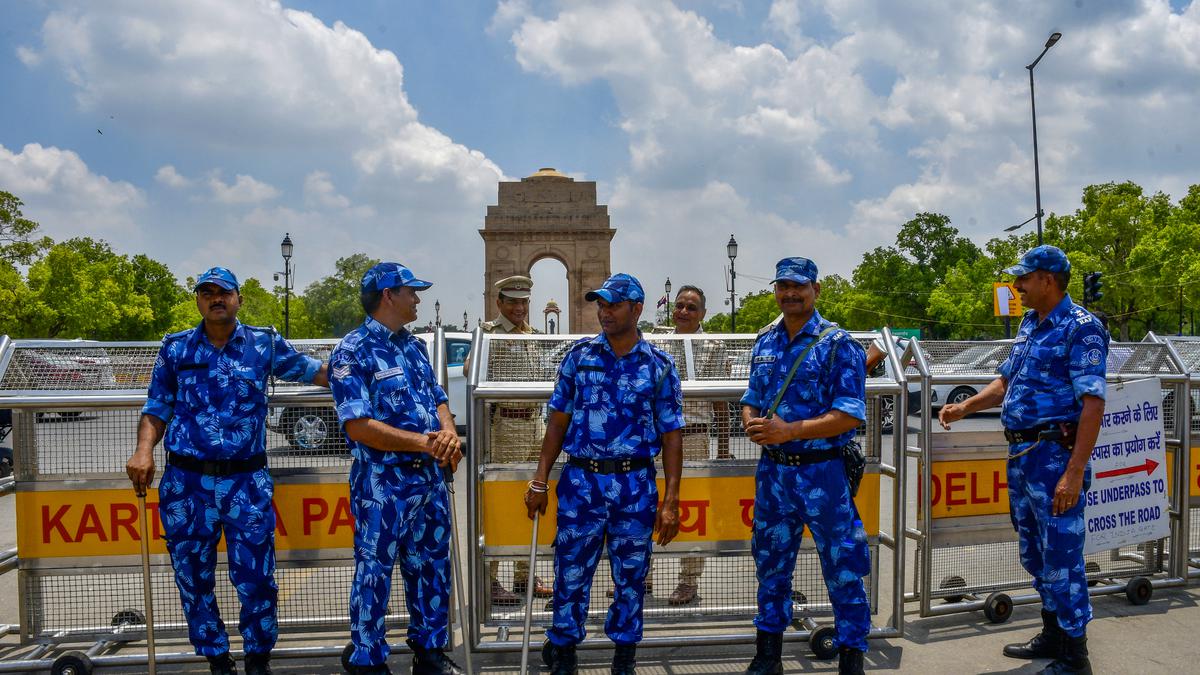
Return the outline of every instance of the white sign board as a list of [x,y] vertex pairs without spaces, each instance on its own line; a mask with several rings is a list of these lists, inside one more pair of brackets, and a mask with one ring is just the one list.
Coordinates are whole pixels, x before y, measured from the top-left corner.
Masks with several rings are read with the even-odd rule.
[[1163,434],[1161,383],[1155,378],[1109,386],[1099,434],[1091,459],[1092,482],[1086,494],[1085,519],[1087,531],[1084,554],[1091,553],[1166,537],[1169,533],[1166,456]]

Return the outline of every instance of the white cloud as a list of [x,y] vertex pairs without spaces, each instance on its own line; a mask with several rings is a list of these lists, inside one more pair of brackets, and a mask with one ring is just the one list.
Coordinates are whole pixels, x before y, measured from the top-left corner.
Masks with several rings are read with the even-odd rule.
[[305,202],[310,206],[333,208],[347,208],[350,204],[350,200],[337,192],[328,172],[316,171],[306,175],[304,184]]
[[137,233],[136,220],[145,203],[143,192],[132,184],[92,173],[84,161],[73,151],[31,143],[14,153],[0,144],[0,186],[25,201],[24,214],[41,225],[44,233],[57,240],[79,236],[108,237],[114,235],[133,238]]
[[270,200],[279,196],[279,190],[248,175],[240,174],[236,175],[234,184],[223,183],[218,173],[209,177],[208,184],[214,199],[218,202],[225,204],[250,204]]
[[[337,257],[368,250],[377,255],[402,255],[408,263],[428,269],[444,260],[445,251],[461,249],[465,238],[482,251],[475,228],[503,173],[491,159],[420,120],[404,89],[404,69],[394,53],[377,47],[362,33],[338,21],[327,25],[312,15],[268,0],[196,0],[184,3],[146,3],[133,0],[119,0],[99,6],[71,4],[50,13],[41,29],[43,66],[54,66],[73,87],[80,110],[112,115],[148,143],[163,139],[163,146],[211,158],[235,177],[230,183],[216,171],[194,181],[213,197],[210,204],[191,196],[158,194],[166,225],[153,233],[164,249],[153,252],[169,264],[186,250],[193,259],[208,231],[227,231],[232,237],[251,236],[249,226],[262,228],[262,241],[277,242],[285,228],[296,224],[292,237],[304,236],[303,222],[321,222],[312,229],[310,272],[315,276],[330,272]],[[161,184],[183,187],[188,179],[173,169],[155,175]],[[260,256],[249,255],[250,275],[264,265]],[[473,291],[478,279],[454,280]],[[399,243],[397,233],[407,233],[412,242]],[[274,209],[259,206],[277,200]]]
[[26,46],[18,46],[16,49],[16,54],[19,60],[26,66],[32,68],[40,65],[42,59],[42,55],[36,51]]
[[187,187],[191,184],[190,180],[178,173],[173,165],[168,164],[159,168],[155,175],[155,180],[160,183],[169,187],[177,189]]

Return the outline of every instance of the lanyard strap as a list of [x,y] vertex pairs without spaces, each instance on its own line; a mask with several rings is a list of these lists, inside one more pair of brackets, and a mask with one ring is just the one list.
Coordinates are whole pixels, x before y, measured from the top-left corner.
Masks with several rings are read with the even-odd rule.
[[794,362],[765,417],[769,420],[774,414],[783,397],[784,393],[790,384],[800,364],[804,359],[810,350],[823,338],[828,334],[837,329],[837,325],[830,325],[821,331],[815,339],[806,346]]

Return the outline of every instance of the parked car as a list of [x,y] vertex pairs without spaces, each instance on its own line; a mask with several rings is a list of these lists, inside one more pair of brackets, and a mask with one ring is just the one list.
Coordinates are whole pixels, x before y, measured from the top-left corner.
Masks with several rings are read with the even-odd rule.
[[[318,450],[339,447],[343,444],[343,438],[335,409],[330,406],[290,406],[273,408],[267,419],[268,428],[285,436],[292,448],[299,450]],[[450,409],[455,415],[457,432],[465,434],[466,404],[466,385],[463,373],[463,362],[471,347],[471,333],[449,331],[446,335],[448,390]],[[426,341],[431,357],[434,333],[422,333],[417,336]],[[310,352],[324,361],[328,361],[329,353]]]

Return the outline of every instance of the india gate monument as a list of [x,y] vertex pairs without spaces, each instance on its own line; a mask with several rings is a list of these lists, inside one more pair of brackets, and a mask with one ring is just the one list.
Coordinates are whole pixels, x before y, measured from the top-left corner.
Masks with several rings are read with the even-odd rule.
[[595,181],[577,181],[551,168],[544,168],[519,181],[499,183],[497,204],[488,206],[484,226],[479,232],[485,243],[484,307],[481,316],[490,316],[496,308],[495,281],[517,274],[528,276],[534,264],[544,258],[557,259],[566,269],[568,283],[569,333],[598,333],[600,329],[596,316],[584,298],[585,292],[599,287],[610,274],[610,244],[616,230],[610,227],[607,206],[597,204]]

